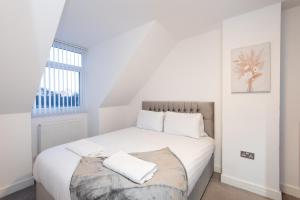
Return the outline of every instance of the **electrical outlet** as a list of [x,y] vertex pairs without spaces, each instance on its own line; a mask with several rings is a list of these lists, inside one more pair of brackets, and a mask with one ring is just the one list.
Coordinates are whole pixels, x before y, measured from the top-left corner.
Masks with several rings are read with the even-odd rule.
[[255,153],[243,151],[240,151],[240,157],[241,157],[253,160],[255,159]]

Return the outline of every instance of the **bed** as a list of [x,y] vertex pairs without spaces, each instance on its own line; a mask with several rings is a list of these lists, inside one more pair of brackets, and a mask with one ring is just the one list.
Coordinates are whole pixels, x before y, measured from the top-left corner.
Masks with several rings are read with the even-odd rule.
[[[189,200],[199,200],[202,196],[209,181],[213,173],[214,131],[214,102],[147,102],[142,102],[142,109],[152,111],[169,111],[191,113],[201,112],[204,119],[205,131],[209,137],[204,137],[200,139],[195,139],[187,137],[166,134],[159,132],[141,129],[134,127],[124,129],[93,137],[88,139],[103,146],[109,154],[122,150],[129,153],[134,152],[142,152],[151,151],[168,147],[176,154],[183,164],[187,171]],[[37,200],[70,200],[70,194],[69,187],[72,175],[81,158],[75,154],[67,150],[63,144],[43,151],[37,158],[34,167],[34,177],[36,181],[36,193]]]

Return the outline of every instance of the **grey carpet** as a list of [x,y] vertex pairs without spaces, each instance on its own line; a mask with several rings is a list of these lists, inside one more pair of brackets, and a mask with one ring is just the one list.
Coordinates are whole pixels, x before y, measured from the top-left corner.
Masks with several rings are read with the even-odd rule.
[[[267,200],[269,199],[254,194],[246,191],[235,188],[225,184],[220,183],[220,175],[216,173],[215,173],[210,182],[203,196],[202,200]],[[35,187],[33,186],[31,187],[30,187],[10,195],[4,198],[0,198],[0,200],[35,200]],[[286,195],[283,194],[283,200],[300,200],[300,199]]]
[[[220,174],[215,173],[210,182],[201,200],[252,200],[268,200],[268,198],[262,197],[250,192],[245,191],[222,183],[220,183]],[[300,199],[283,194],[283,200],[300,200]]]
[[37,199],[35,197],[35,187],[33,186],[27,188],[12,194],[6,197],[2,198],[0,198],[0,200],[33,200]]

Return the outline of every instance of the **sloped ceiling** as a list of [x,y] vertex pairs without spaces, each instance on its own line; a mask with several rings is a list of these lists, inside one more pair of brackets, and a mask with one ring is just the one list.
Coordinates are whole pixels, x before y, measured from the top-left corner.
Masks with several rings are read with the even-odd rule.
[[144,85],[151,76],[153,72],[167,55],[174,45],[175,41],[165,29],[160,24],[156,22],[152,22],[148,31],[138,47],[132,56],[129,61],[121,70],[116,81],[102,103],[100,107],[107,107],[114,106],[125,105],[129,104],[132,99],[136,94]]
[[82,0],[67,0],[66,7],[56,37],[61,40],[78,44],[90,48],[95,44],[103,41],[142,25],[149,21],[155,20],[162,24],[165,28],[179,40],[185,38],[205,32],[217,25],[220,25],[223,19],[231,17],[253,10],[275,3],[282,1],[280,0],[190,0],[106,0],[90,0],[86,1]]
[[0,53],[0,93],[1,97],[0,114],[7,113],[14,113],[31,112],[33,102],[40,80],[43,66],[45,66],[49,51],[55,35],[63,9],[65,0],[30,0],[26,1],[12,0],[0,0],[0,7],[1,34],[0,41],[1,46]]
[[128,64],[130,59],[134,56],[134,54],[144,38],[150,27],[152,23],[148,23],[144,25],[129,31],[114,38],[94,46],[94,47],[89,49],[87,56],[86,71],[86,103],[88,114],[88,121],[89,131],[90,135],[96,135],[98,132],[98,108],[112,88],[114,83],[118,78],[120,73],[124,67]]
[[88,109],[91,108],[99,107],[107,95],[111,90],[115,81],[118,79],[123,68],[128,64],[130,60],[134,55],[136,51],[139,47],[145,36],[148,31],[151,24],[149,23],[134,29],[119,36],[98,45],[93,48],[89,49],[87,57],[86,69],[86,75],[87,103]]

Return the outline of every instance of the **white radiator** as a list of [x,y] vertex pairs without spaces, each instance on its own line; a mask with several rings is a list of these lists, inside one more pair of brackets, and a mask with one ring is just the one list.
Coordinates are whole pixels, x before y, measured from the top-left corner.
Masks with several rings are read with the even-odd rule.
[[66,143],[83,138],[87,137],[86,125],[86,121],[84,117],[75,117],[74,119],[70,118],[64,119],[60,118],[55,120],[44,120],[38,123],[37,128],[37,153],[39,153],[47,148]]

